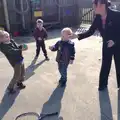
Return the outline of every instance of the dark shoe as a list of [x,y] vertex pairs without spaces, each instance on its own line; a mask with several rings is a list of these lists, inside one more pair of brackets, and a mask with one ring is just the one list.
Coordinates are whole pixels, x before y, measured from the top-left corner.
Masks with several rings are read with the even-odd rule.
[[13,94],[17,92],[13,89],[11,88],[8,88],[8,92],[9,94]]
[[38,58],[38,56],[35,56],[34,59],[37,60]]
[[17,83],[18,88],[21,89],[25,89],[26,86],[22,83]]
[[47,57],[45,57],[46,61],[47,61],[51,60]]
[[103,86],[105,87],[100,87],[99,86],[98,91],[103,91],[107,89],[107,86]]

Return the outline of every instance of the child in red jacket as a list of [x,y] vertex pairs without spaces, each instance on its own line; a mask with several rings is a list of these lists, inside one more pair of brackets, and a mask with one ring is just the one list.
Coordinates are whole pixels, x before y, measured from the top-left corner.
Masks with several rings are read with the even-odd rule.
[[46,30],[43,26],[43,20],[39,19],[36,21],[36,27],[34,31],[34,37],[36,41],[36,58],[38,58],[40,51],[40,49],[41,47],[44,54],[46,60],[50,60],[49,59],[47,55],[47,52],[45,44],[45,39],[47,39],[48,35]]

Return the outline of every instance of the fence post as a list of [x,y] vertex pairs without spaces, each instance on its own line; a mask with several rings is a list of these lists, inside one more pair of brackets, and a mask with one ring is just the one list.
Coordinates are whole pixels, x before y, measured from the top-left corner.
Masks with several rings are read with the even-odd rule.
[[8,12],[7,1],[5,0],[3,0],[3,5],[5,18],[7,30],[10,31],[10,27],[9,18]]

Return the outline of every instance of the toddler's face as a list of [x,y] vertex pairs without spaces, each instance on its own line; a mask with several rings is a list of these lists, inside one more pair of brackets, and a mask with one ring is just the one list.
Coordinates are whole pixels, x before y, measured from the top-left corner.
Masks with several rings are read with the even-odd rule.
[[37,28],[41,28],[40,29],[43,27],[43,23],[37,23]]
[[9,34],[5,34],[3,38],[3,42],[10,42],[10,35]]
[[0,43],[4,42],[2,43],[6,42],[10,42],[10,36],[8,32],[4,31],[0,31]]
[[61,32],[62,40],[64,40],[66,41],[70,39],[70,36],[73,34],[69,31],[64,31],[62,34]]

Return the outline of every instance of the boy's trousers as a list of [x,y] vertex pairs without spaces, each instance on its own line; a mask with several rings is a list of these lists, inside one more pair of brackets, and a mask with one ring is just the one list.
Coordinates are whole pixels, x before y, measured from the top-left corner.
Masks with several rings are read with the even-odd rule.
[[45,57],[47,57],[47,53],[45,43],[46,42],[37,40],[36,43],[36,49],[37,47],[36,52],[36,56],[38,57],[40,53],[40,49],[41,47],[44,54]]
[[25,70],[24,63],[21,62],[21,63],[16,64],[14,67],[14,74],[12,79],[10,83],[9,84],[8,88],[11,89],[13,89],[15,85],[15,84],[20,83],[22,83],[24,81],[25,75]]
[[58,69],[60,73],[61,76],[60,81],[61,82],[66,83],[67,81],[67,72],[68,64],[66,64],[61,62],[59,63],[58,64]]

